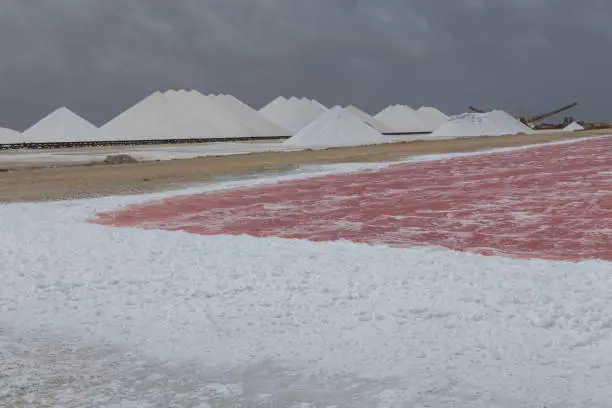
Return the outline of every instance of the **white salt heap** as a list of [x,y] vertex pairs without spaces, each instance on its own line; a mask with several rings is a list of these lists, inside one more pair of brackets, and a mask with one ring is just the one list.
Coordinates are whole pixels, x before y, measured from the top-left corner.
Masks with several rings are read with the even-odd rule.
[[325,105],[321,104],[320,102],[315,99],[311,99],[311,104],[316,108],[322,113],[328,109]]
[[283,97],[278,97],[267,105],[260,109],[260,114],[270,121],[291,132],[292,135],[296,134],[326,111],[325,107],[319,103],[305,98],[301,99],[293,97],[287,99]]
[[393,133],[393,129],[379,120],[373,117],[367,113],[358,108],[353,105],[351,105],[344,109],[352,114],[360,118],[367,124],[376,130],[381,133]]
[[253,136],[253,129],[246,126],[239,120],[235,111],[196,91],[176,90],[169,90],[164,93],[156,92],[138,103],[107,123],[101,128],[115,140],[213,139],[245,138]]
[[568,131],[577,131],[584,130],[584,127],[574,121],[565,127],[563,130]]
[[377,131],[367,124],[360,118],[339,106],[335,106],[324,113],[294,136],[283,143],[288,145],[307,148],[316,148],[369,145],[384,143],[389,141]]
[[311,99],[305,98],[301,98],[298,106],[300,106],[300,113],[304,121],[307,122],[306,124],[310,123],[316,119],[321,115],[329,109],[317,101]]
[[259,113],[268,120],[280,126],[289,130],[293,135],[300,130],[301,122],[299,115],[295,112],[295,108],[289,106],[289,101],[284,97],[280,96],[275,99],[259,110]]
[[22,134],[14,130],[6,128],[0,128],[0,145],[5,144],[11,144],[24,143],[24,138]]
[[445,124],[432,133],[432,137],[458,137],[481,136],[497,136],[509,134],[527,133],[528,134],[534,133],[533,130],[515,118],[503,111],[495,110],[495,111],[484,113],[467,113],[451,117]]
[[212,109],[205,104],[213,105],[205,96],[201,98],[186,91],[167,90],[163,95],[163,103],[164,115],[171,129],[171,139],[195,139],[207,137],[212,138],[221,137],[221,126],[217,123],[210,123],[207,113]]
[[255,137],[265,137],[288,136],[292,135],[290,131],[274,123],[266,118],[256,110],[231,95],[217,95],[212,97],[216,102],[234,114],[234,119],[242,123],[251,130],[250,136]]
[[432,132],[440,125],[429,118],[419,114],[407,105],[393,105],[386,108],[374,117],[389,127],[393,133],[415,133]]
[[423,117],[435,126],[435,128],[439,127],[449,119],[449,116],[437,109],[438,108],[433,107],[421,106],[416,112]]
[[63,107],[56,110],[39,121],[23,133],[23,138],[26,142],[33,143],[66,142],[100,141],[105,139],[101,130],[66,107]]
[[304,98],[300,101],[300,109],[301,115],[306,124],[310,123],[319,117],[329,109],[316,101],[310,99]]
[[218,138],[227,139],[252,137],[252,130],[236,119],[236,114],[216,101],[212,96],[207,96],[195,91],[180,90],[175,92],[170,91],[165,93],[167,108],[173,114],[172,123],[179,129],[180,139],[209,139]]
[[102,126],[101,129],[114,140],[158,140],[169,139],[173,133],[172,127],[165,110],[164,97],[161,92],[157,91],[150,95],[126,110]]

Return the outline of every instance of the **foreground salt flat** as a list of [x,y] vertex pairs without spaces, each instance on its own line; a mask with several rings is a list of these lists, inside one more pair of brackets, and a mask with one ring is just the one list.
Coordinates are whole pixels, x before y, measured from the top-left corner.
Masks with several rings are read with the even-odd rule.
[[[610,384],[612,314],[610,264],[598,261],[579,263],[523,261],[463,254],[433,248],[393,249],[345,243],[328,244],[243,237],[204,237],[185,233],[108,228],[83,222],[95,213],[176,193],[45,204],[8,205],[0,207],[3,233],[0,237],[0,280],[0,349],[9,373],[0,384],[0,402],[21,397],[32,406],[91,406],[95,403],[119,406],[233,406],[237,403],[253,406],[346,406],[357,407],[434,406],[514,407],[529,404],[606,406],[612,395]],[[212,186],[220,188],[252,184],[251,180]],[[345,171],[355,168],[326,166],[324,171]]]

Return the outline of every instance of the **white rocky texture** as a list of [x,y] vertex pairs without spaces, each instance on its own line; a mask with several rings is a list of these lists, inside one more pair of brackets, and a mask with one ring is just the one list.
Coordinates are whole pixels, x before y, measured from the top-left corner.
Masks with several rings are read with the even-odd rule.
[[584,130],[584,127],[582,126],[578,123],[574,121],[565,127],[563,130],[568,131],[577,131]]
[[375,118],[389,127],[393,133],[406,133],[429,132],[433,132],[439,125],[429,118],[423,115],[418,113],[406,105],[391,105],[386,108],[376,115]]
[[11,144],[24,143],[24,138],[22,133],[16,131],[11,129],[5,128],[0,128],[0,144]]
[[270,121],[290,131],[292,135],[296,134],[319,116],[325,111],[325,107],[320,104],[307,99],[300,99],[293,97],[287,99],[283,97],[278,97],[262,108],[259,112]]
[[294,136],[283,143],[292,146],[297,146],[307,148],[353,146],[378,144],[389,142],[385,137],[358,117],[339,106],[335,106],[324,113]]
[[393,130],[389,126],[353,105],[351,105],[347,107],[346,106],[345,110],[358,117],[364,121],[367,124],[376,130],[381,133],[393,133]]
[[[143,197],[112,197],[87,201],[0,206],[0,258],[4,263],[0,271],[0,352],[4,371],[0,375],[0,405],[35,406],[34,401],[57,407],[126,406],[169,406],[398,407],[402,406],[465,407],[571,406],[608,407],[612,396],[608,371],[612,361],[609,262],[590,261],[577,263],[485,257],[432,248],[394,249],[341,242],[332,244],[290,240],[224,236],[208,237],[184,233],[104,227],[83,223],[92,214],[129,204],[167,197],[167,193]],[[249,180],[225,184],[241,188],[255,183]]]
[[74,142],[84,142],[105,140],[104,132],[66,107],[62,107],[54,111],[26,130],[23,134],[23,140],[28,143],[51,143]]
[[232,95],[223,95],[213,95],[212,99],[222,106],[235,114],[235,120],[242,123],[251,130],[251,136],[256,137],[290,136],[291,132],[264,117],[261,113],[241,101]]
[[533,130],[515,118],[503,111],[497,110],[485,113],[467,113],[451,117],[448,121],[431,134],[434,137],[451,137],[488,136],[497,136],[522,133],[531,134],[535,132]]

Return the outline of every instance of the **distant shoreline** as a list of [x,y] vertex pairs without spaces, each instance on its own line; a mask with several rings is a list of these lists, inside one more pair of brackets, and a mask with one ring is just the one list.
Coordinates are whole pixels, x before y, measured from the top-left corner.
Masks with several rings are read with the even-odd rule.
[[216,156],[112,165],[96,165],[68,164],[58,167],[5,169],[0,174],[0,203],[57,200],[144,193],[167,190],[195,184],[209,182],[219,177],[249,175],[295,165],[361,162],[388,162],[411,156],[467,152],[499,148],[520,146],[604,135],[612,132],[608,129],[596,131],[564,132],[490,137],[474,137],[462,139],[401,142],[370,146],[298,151],[254,153],[225,156]]

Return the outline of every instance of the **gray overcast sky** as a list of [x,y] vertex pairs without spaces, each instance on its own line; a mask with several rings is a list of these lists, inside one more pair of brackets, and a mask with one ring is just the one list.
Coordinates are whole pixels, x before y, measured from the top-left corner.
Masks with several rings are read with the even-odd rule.
[[54,109],[65,105],[99,125],[156,89],[195,88],[206,93],[231,93],[257,108],[280,94],[313,97],[328,105],[353,103],[374,113],[389,104],[434,105],[450,113],[464,112],[470,104],[486,108],[501,108],[515,114],[544,111],[575,100],[582,104],[571,113],[579,119],[612,120],[610,74],[612,70],[612,0],[172,0],[0,0],[0,125],[22,130]]

